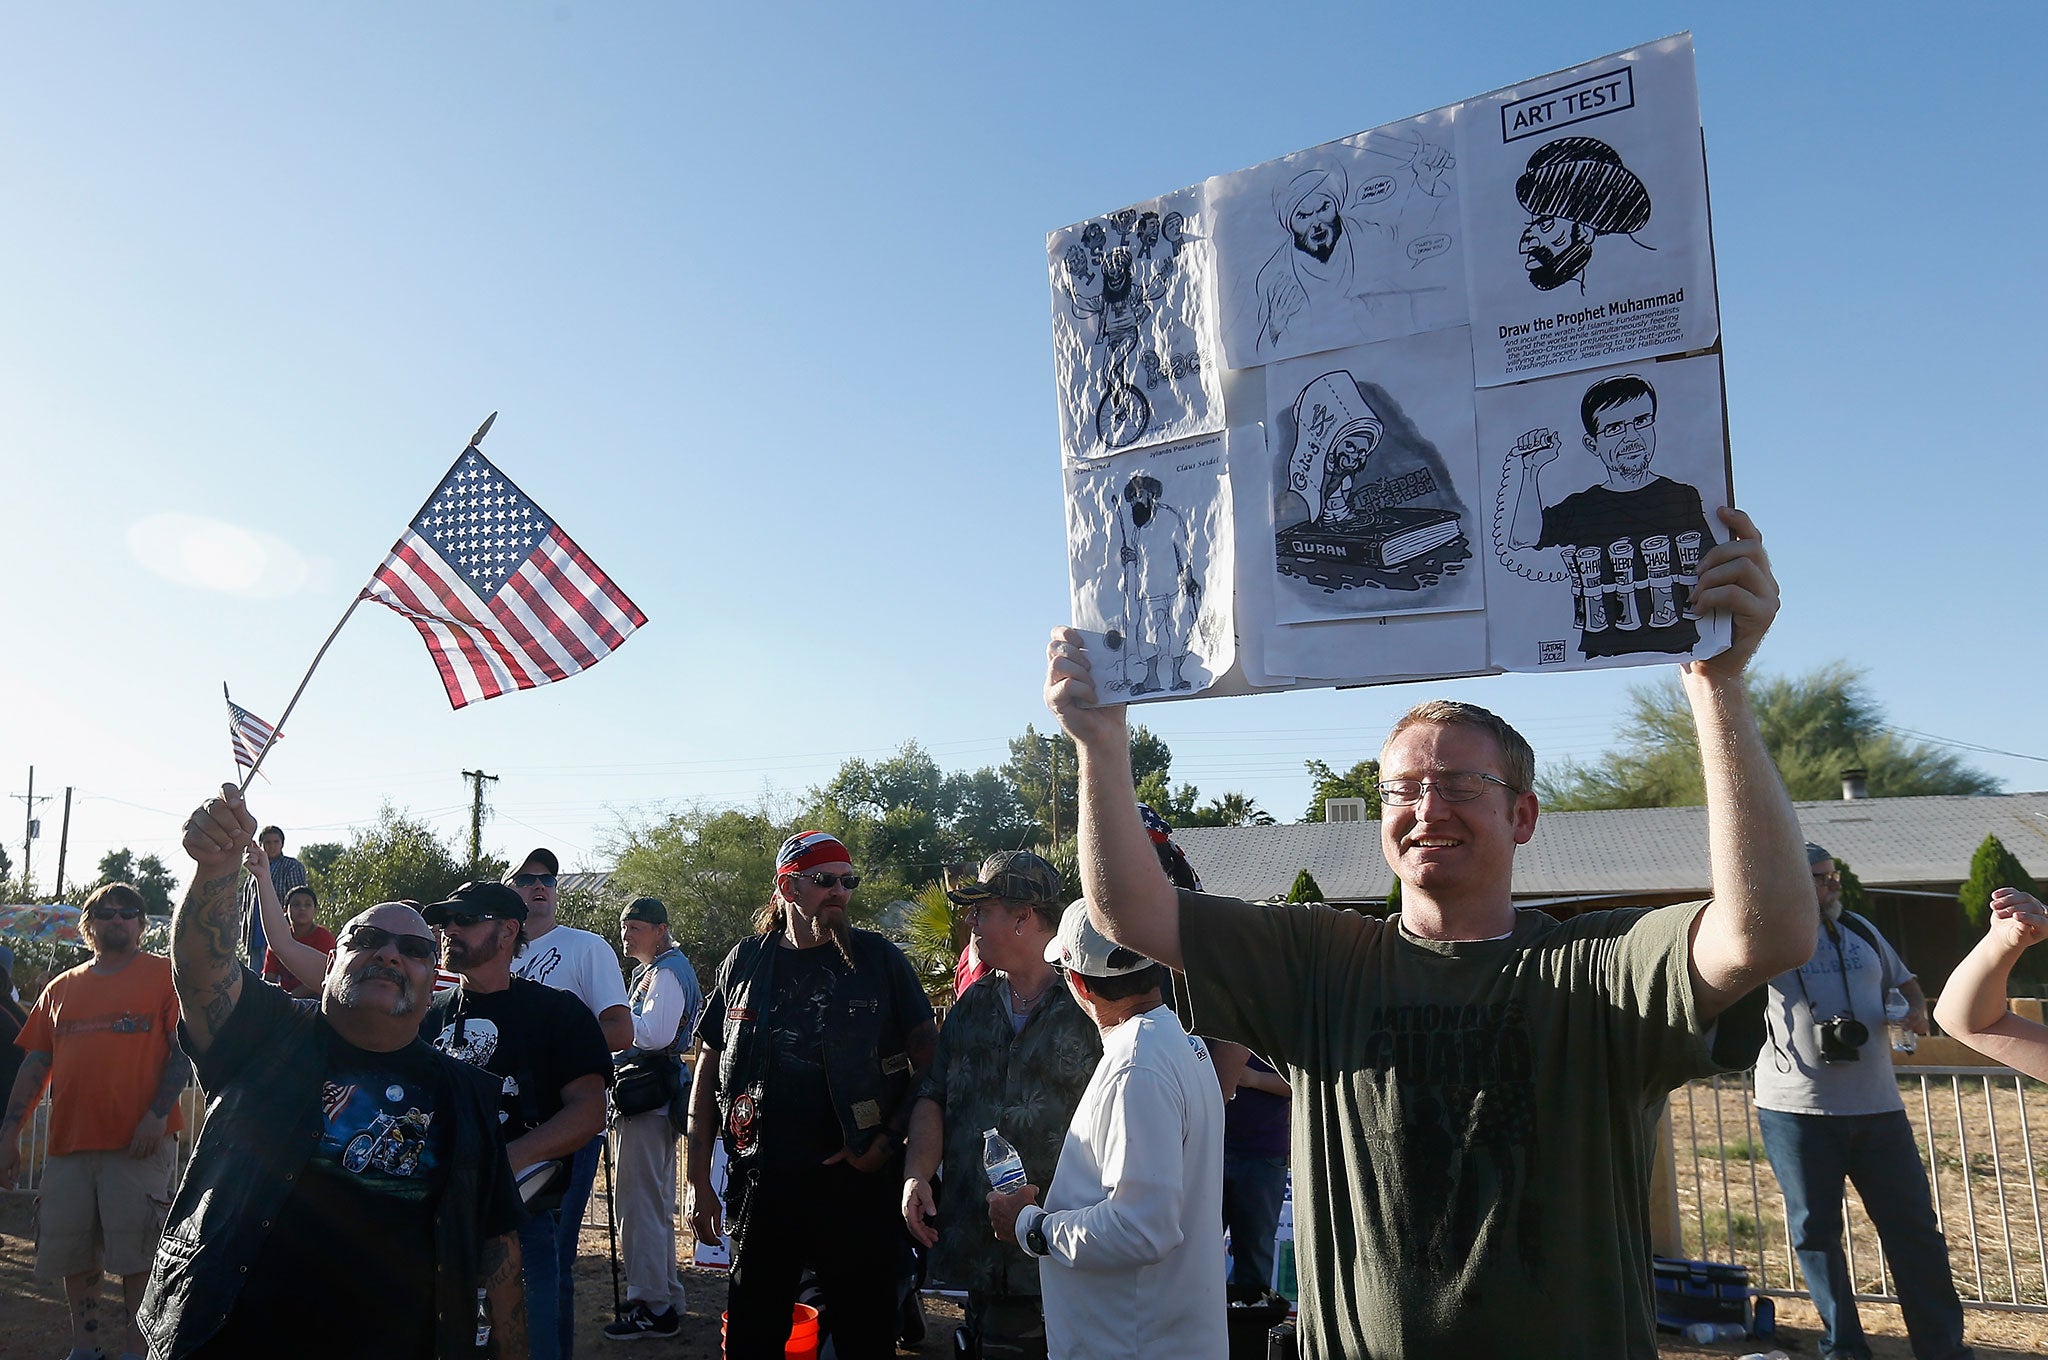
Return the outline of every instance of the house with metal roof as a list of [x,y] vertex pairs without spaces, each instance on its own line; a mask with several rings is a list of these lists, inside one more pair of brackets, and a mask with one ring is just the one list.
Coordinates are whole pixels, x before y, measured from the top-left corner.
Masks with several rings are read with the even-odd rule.
[[[1962,920],[1955,893],[1969,873],[1970,858],[1987,835],[1996,835],[2031,872],[2048,878],[2048,792],[1997,795],[1822,801],[1795,805],[1804,833],[1851,867],[1870,895],[1871,917],[1934,991],[1963,952]],[[1598,908],[1682,902],[1710,894],[1705,807],[1541,813],[1532,840],[1517,852],[1514,889],[1517,902],[1567,915]],[[1332,903],[1382,912],[1393,878],[1381,852],[1378,821],[1176,829],[1175,838],[1210,891],[1255,900],[1285,896],[1299,871],[1307,868]]]

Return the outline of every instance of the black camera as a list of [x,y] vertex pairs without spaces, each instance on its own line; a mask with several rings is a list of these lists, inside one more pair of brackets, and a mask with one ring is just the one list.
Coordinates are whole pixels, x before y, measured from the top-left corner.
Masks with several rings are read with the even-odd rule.
[[1815,1026],[1820,1055],[1825,1063],[1860,1062],[1860,1048],[1870,1040],[1870,1032],[1864,1024],[1848,1014],[1839,1014],[1816,1022]]

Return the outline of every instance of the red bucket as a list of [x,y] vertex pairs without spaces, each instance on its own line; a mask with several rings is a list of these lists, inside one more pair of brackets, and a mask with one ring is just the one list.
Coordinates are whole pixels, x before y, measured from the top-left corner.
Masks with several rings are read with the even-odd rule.
[[[799,1303],[794,1305],[791,1328],[784,1352],[785,1360],[817,1360],[820,1350],[818,1310],[808,1305]],[[724,1344],[727,1325],[727,1314],[721,1313],[721,1357],[725,1354]]]

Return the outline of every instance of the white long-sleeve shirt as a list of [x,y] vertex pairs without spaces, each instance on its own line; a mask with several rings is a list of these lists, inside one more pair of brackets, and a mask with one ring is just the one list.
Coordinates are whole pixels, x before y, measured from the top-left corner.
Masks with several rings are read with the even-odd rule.
[[1205,1046],[1182,1029],[1170,1008],[1162,1006],[1114,1026],[1103,1035],[1104,1053],[1076,1111],[1043,1209],[1027,1208],[1016,1225],[1020,1240],[1041,1217],[1049,1254],[1039,1262],[1049,1355],[1055,1360],[1122,1360],[1166,1356],[1196,1360],[1226,1360],[1228,1350],[1221,1222],[1223,1102]]

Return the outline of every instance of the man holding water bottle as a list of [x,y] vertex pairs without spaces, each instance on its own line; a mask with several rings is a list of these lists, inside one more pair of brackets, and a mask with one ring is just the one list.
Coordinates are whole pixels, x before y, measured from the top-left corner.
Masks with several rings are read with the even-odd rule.
[[1225,1360],[1228,1353],[1221,1222],[1223,1102],[1204,1043],[1188,1035],[1162,997],[1168,969],[1105,938],[1090,921],[1085,901],[1070,904],[1045,957],[1062,971],[1074,998],[1101,1032],[1104,1053],[1073,1117],[1044,1206],[1037,1205],[1038,1188],[1021,1180],[1021,1163],[1006,1164],[1007,1144],[989,1146],[989,1218],[997,1240],[1016,1243],[1038,1261],[1050,1357],[1174,1357],[1178,1360]]

